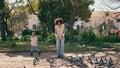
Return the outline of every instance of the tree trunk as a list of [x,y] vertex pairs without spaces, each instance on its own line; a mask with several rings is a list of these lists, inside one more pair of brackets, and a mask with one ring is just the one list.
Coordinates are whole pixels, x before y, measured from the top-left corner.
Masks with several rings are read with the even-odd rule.
[[7,23],[7,18],[4,22],[5,26],[5,28],[7,35],[9,35],[9,31]]
[[7,39],[6,34],[5,25],[3,21],[0,22],[1,29],[2,41],[6,41]]
[[70,37],[71,43],[74,38],[73,35],[73,30],[74,32],[73,27],[73,22],[75,21],[71,20],[70,23]]

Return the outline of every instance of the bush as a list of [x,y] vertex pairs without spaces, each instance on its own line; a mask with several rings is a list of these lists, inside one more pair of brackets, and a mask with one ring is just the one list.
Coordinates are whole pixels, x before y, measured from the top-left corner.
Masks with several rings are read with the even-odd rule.
[[45,39],[49,36],[45,33],[42,33],[41,35],[43,39]]
[[66,42],[70,42],[70,32],[67,31],[65,34],[65,40]]
[[22,36],[20,40],[23,41],[30,41],[31,35],[25,35],[27,36]]
[[26,29],[22,31],[22,35],[24,36],[27,35],[31,35],[32,31],[33,30]]
[[10,36],[14,36],[14,31],[8,31],[8,38]]
[[80,35],[80,41],[87,42],[95,42],[97,40],[96,36],[94,32],[90,30],[89,30],[82,32]]
[[36,32],[35,30],[36,35],[41,35],[41,31],[37,30]]
[[42,38],[42,36],[41,35],[37,35],[39,43],[40,42],[46,41],[44,40],[47,38]]
[[73,32],[74,35],[79,35],[80,31],[81,30],[74,30],[74,34]]
[[120,37],[115,35],[114,36],[112,35],[110,36],[104,36],[98,37],[99,40],[103,42],[110,42],[115,43],[120,42]]
[[52,34],[49,34],[46,40],[47,42],[51,43],[55,43],[55,33],[50,33]]

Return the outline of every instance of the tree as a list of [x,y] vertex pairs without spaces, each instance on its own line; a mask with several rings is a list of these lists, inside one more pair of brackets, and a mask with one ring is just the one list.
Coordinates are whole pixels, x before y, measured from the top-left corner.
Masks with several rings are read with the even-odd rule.
[[6,39],[6,33],[5,26],[4,15],[4,11],[3,11],[5,7],[4,0],[0,0],[0,25],[1,29],[0,27],[1,31],[2,39],[4,42]]
[[50,33],[54,31],[54,19],[58,17],[61,17],[65,20],[69,19],[68,18],[68,13],[64,6],[63,7],[61,2],[57,0],[51,1],[47,2],[49,1],[43,1],[41,0],[40,3],[39,7],[40,11],[39,14],[39,18],[41,22],[42,26],[43,24],[43,29],[44,31],[42,32],[47,33],[47,32]]
[[[48,31],[51,32],[53,32],[54,27],[54,23],[53,23],[55,18],[60,17],[61,17],[65,20],[63,21],[66,22],[71,26],[69,26],[71,41],[73,38],[73,28],[74,18],[78,16],[82,18],[83,20],[87,20],[89,18],[90,14],[90,12],[88,8],[89,4],[93,3],[93,0],[40,0],[39,8],[40,10],[39,14],[39,18],[42,23],[43,25],[44,23],[43,27],[46,28],[45,26],[49,27],[48,28]],[[46,30],[45,28],[44,30]]]
[[[15,11],[16,8],[22,7],[23,1],[21,0],[16,0],[14,3],[10,4],[6,1],[2,0],[0,0],[0,4],[1,18],[1,22],[2,20],[1,25],[1,31],[2,39],[3,41],[7,40],[7,34],[9,37],[10,32],[9,34],[10,31],[8,27],[8,21],[12,16],[12,11]],[[11,7],[12,8],[9,7],[10,5]]]
[[[33,14],[37,15],[39,15],[35,12],[38,11],[38,7],[39,1],[37,0],[27,0],[28,2],[28,4],[27,4],[29,8],[29,9]],[[31,4],[31,2],[34,2],[34,4]]]

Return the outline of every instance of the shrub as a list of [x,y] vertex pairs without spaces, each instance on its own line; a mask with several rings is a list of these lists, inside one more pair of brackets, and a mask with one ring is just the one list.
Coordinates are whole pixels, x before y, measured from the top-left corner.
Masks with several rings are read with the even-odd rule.
[[65,40],[66,42],[70,42],[70,32],[67,31],[65,34]]
[[41,31],[37,30],[36,32],[35,30],[36,35],[41,35]]
[[74,30],[74,35],[79,35],[80,31],[81,30]]
[[44,39],[45,39],[49,36],[45,33],[42,33],[41,35],[43,40]]
[[39,43],[40,42],[46,41],[44,40],[47,38],[42,38],[42,36],[41,35],[37,35]]
[[30,41],[31,35],[25,35],[27,36],[22,36],[20,40],[23,41]]
[[22,31],[22,35],[24,36],[25,35],[31,35],[32,31],[33,30],[26,29]]
[[94,32],[90,30],[89,30],[82,32],[80,35],[80,41],[87,42],[95,42],[97,40],[96,36]]
[[8,31],[8,38],[10,36],[14,36],[14,31]]
[[55,43],[55,33],[50,33],[52,34],[49,34],[46,40],[46,41],[51,43]]
[[[120,37],[115,35],[110,35],[112,36],[102,36],[100,40],[100,41],[105,42],[114,42],[112,43],[120,42]],[[100,38],[99,36],[98,40]]]

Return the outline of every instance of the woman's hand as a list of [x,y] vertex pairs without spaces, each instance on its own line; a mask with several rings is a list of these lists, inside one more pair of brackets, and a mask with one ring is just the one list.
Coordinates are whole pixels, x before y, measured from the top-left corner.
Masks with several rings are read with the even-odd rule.
[[57,40],[58,38],[57,34],[56,36],[55,36]]
[[65,36],[61,35],[60,38],[61,39]]

